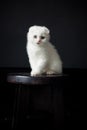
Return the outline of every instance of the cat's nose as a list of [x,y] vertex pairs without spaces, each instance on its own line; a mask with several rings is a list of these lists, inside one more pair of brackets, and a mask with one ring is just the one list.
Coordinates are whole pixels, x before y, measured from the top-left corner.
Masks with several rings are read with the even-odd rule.
[[37,43],[40,44],[41,43],[41,39],[39,39]]
[[39,39],[38,42],[41,42],[41,39]]

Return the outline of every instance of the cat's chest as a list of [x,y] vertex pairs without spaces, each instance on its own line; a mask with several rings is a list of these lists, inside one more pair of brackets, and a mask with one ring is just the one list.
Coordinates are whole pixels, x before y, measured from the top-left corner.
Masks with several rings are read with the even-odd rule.
[[47,53],[46,49],[40,48],[42,49],[32,49],[31,47],[29,54],[30,52],[30,57],[33,58],[38,58],[36,59],[44,57],[48,54]]
[[30,57],[34,58],[32,57],[40,57],[42,55],[41,51],[31,51],[30,56]]

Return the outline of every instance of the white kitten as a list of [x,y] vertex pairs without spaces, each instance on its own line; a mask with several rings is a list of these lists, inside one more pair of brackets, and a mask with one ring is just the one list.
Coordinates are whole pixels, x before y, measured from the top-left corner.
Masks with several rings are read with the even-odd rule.
[[45,73],[46,74],[61,74],[62,72],[62,62],[58,53],[54,47],[49,41],[50,37],[50,33],[49,29],[43,26],[32,26],[29,28],[29,32],[27,34],[27,47],[26,45],[27,52],[29,59],[30,66],[32,70],[31,72],[31,76],[35,76],[40,75]]

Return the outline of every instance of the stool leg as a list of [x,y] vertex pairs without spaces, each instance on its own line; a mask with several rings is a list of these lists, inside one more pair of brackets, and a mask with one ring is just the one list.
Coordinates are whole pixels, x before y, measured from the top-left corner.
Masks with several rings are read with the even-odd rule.
[[17,86],[16,85],[15,96],[14,102],[13,111],[12,124],[12,129],[16,130],[18,123],[18,119],[19,105],[21,93],[21,85]]
[[51,97],[51,102],[50,107],[51,105],[50,109],[51,107],[50,111],[51,109],[52,117],[53,121],[51,125],[52,125],[55,130],[59,128],[60,126],[61,128],[61,124],[63,124],[64,117],[64,113],[63,98],[63,92],[62,88],[58,89],[60,88],[56,85],[51,85],[50,89],[51,87],[51,91],[50,95],[51,93],[50,97],[51,95],[50,99]]
[[55,88],[54,94],[55,92],[54,97],[54,121],[55,123],[54,124],[56,128],[56,129],[64,127],[61,125],[63,125],[64,117],[64,111],[63,98],[63,92],[62,88],[58,89],[57,85]]

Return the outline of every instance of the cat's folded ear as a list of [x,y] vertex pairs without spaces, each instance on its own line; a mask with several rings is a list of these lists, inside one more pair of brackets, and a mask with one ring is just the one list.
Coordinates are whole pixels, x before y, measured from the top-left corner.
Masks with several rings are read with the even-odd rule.
[[34,26],[30,26],[32,27],[29,27],[29,32],[31,32]]
[[45,30],[45,31],[48,35],[50,32],[50,31],[47,27],[43,26]]
[[29,39],[29,36],[32,31],[32,27],[33,26],[29,27],[27,34],[27,39]]

